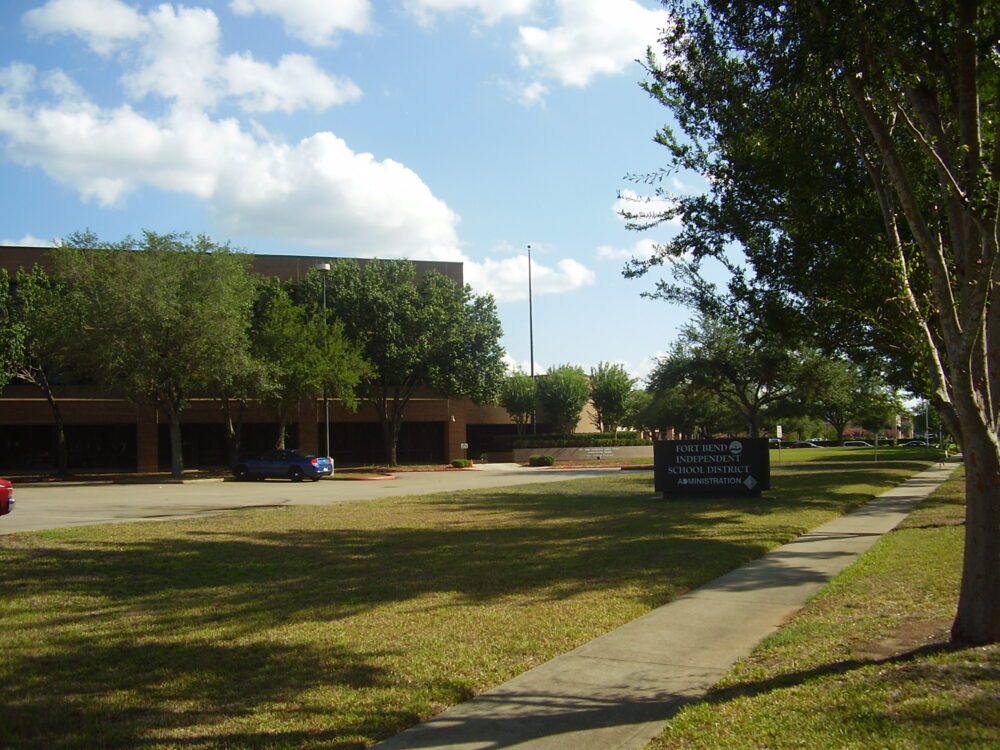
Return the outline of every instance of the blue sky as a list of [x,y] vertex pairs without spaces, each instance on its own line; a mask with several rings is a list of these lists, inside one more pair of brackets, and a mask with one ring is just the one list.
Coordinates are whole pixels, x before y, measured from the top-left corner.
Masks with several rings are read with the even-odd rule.
[[659,3],[646,0],[187,0],[181,3],[128,0],[5,0],[0,7],[0,177],[3,244],[43,244],[85,227],[110,241],[143,231],[204,233],[249,252],[463,261],[467,283],[496,297],[511,362],[529,369],[526,245],[532,245],[535,360],[538,369],[569,362],[589,368],[601,361],[619,362],[642,377],[689,316],[681,309],[639,297],[654,280],[625,280],[620,273],[626,259],[669,237],[671,226],[640,234],[628,231],[616,211],[618,192],[633,189],[623,175],[656,170],[667,156],[651,139],[669,114],[638,87],[644,70],[636,63],[668,21]]

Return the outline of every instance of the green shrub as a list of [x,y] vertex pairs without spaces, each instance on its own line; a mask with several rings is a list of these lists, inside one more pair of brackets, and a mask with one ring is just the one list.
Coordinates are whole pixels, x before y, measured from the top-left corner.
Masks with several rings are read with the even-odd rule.
[[555,464],[555,457],[550,455],[533,455],[529,457],[529,466],[536,467],[540,467],[551,466]]
[[474,463],[469,459],[459,458],[457,459],[452,459],[450,463],[452,467],[457,468],[466,468],[470,467]]
[[620,432],[616,433],[547,434],[532,436],[512,436],[511,442],[512,448],[593,447],[605,447],[647,445],[652,445],[652,440],[641,438],[638,433]]

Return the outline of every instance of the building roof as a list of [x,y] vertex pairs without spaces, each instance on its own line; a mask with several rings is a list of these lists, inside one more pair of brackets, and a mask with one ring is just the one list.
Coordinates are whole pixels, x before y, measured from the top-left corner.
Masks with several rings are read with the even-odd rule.
[[[267,276],[296,280],[304,277],[309,270],[322,262],[333,262],[344,258],[309,255],[252,254],[252,269],[257,273]],[[51,265],[49,254],[51,248],[43,247],[9,246],[0,246],[0,268],[6,269],[12,276],[20,268],[29,269],[36,265],[48,270]],[[430,271],[434,271],[452,279],[460,286],[464,284],[463,264],[460,262],[415,260],[414,264],[417,276],[421,277]],[[363,263],[369,262],[369,259],[348,259]]]

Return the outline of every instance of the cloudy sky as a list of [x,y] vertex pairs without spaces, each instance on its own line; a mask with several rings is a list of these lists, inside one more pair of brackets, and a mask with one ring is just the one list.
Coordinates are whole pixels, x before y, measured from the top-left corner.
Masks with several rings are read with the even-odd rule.
[[467,283],[498,300],[510,360],[528,369],[527,245],[532,248],[535,363],[540,369],[568,362],[589,368],[601,361],[621,362],[637,376],[647,373],[652,357],[665,350],[687,312],[639,297],[653,282],[622,279],[623,262],[669,236],[670,226],[641,234],[628,231],[617,213],[620,192],[634,189],[624,175],[654,171],[667,156],[651,139],[669,115],[638,87],[644,70],[636,63],[669,20],[653,0],[187,0],[183,3],[131,0],[4,0],[0,5],[0,190],[0,240],[4,244],[44,244],[86,227],[109,241],[146,230],[203,233],[249,252],[463,261]]

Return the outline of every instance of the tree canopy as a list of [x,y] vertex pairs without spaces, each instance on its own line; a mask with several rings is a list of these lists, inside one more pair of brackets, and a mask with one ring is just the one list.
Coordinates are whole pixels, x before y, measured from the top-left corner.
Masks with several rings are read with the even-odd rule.
[[275,405],[278,418],[277,448],[285,448],[286,425],[293,418],[295,410],[303,399],[315,398],[324,393],[337,398],[350,407],[356,402],[355,393],[360,381],[369,371],[362,355],[360,346],[346,339],[341,321],[326,321],[321,310],[315,307],[295,304],[287,290],[273,281],[263,296],[262,309],[252,333],[252,352],[263,368],[267,384],[260,395]]
[[[417,279],[415,266],[405,259],[374,262],[344,260],[333,264],[329,273],[327,303],[330,316],[343,322],[347,337],[362,344],[364,356],[372,368],[363,385],[362,394],[375,408],[382,426],[387,460],[394,466],[397,462],[396,446],[406,408],[420,387],[432,388],[447,397],[470,399],[478,403],[496,402],[505,371],[500,340],[502,332],[493,297],[474,295],[468,285],[462,286],[435,271]],[[314,290],[319,279],[310,282]]]
[[601,361],[590,371],[590,399],[594,409],[593,424],[602,432],[613,432],[622,424],[627,412],[627,400],[637,380],[630,376],[621,364]]
[[507,375],[502,384],[499,402],[516,425],[519,434],[523,434],[525,427],[531,419],[535,411],[536,391],[536,384],[534,378],[524,372],[516,372]]
[[555,431],[566,434],[575,432],[581,412],[590,399],[590,382],[581,366],[565,364],[549,369],[546,374],[539,378],[537,396],[540,408],[551,422]]
[[967,463],[967,534],[959,610],[951,633],[956,640],[980,644],[1000,640],[1000,359],[1000,263],[998,259],[998,220],[1000,216],[1000,72],[997,43],[1000,19],[992,3],[961,0],[833,0],[670,1],[676,24],[663,35],[663,49],[649,54],[647,92],[671,109],[678,128],[664,127],[656,139],[669,149],[669,167],[648,178],[654,183],[677,170],[692,169],[708,177],[707,193],[674,197],[666,213],[631,216],[634,227],[680,217],[685,229],[652,257],[632,265],[630,273],[641,273],[672,259],[725,258],[730,243],[739,242],[752,268],[753,285],[770,289],[810,320],[830,345],[882,351],[906,370],[922,370],[943,421],[960,442]]
[[651,387],[657,391],[665,391],[682,386],[689,391],[711,394],[741,416],[750,437],[760,436],[764,409],[789,400],[796,391],[801,365],[794,352],[786,347],[783,342],[739,328],[734,321],[702,313],[695,324],[686,325],[668,355],[661,358],[651,377]]
[[75,342],[68,322],[73,316],[68,306],[64,289],[37,266],[29,270],[19,269],[7,298],[7,311],[11,340],[7,347],[6,375],[36,387],[46,399],[52,412],[56,436],[56,467],[58,473],[65,474],[68,469],[68,450],[61,410],[57,396],[57,387],[75,363],[71,355]]
[[72,355],[76,366],[94,374],[95,379],[124,393],[130,399],[162,409],[170,421],[172,473],[179,478],[183,471],[179,416],[194,393],[207,391],[213,378],[235,365],[234,353],[246,350],[251,307],[256,287],[248,271],[249,256],[236,253],[203,237],[145,232],[141,241],[130,238],[110,245],[101,243],[91,234],[74,234],[52,252],[55,277],[66,284],[67,304],[72,305],[75,348]]

